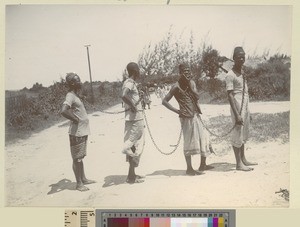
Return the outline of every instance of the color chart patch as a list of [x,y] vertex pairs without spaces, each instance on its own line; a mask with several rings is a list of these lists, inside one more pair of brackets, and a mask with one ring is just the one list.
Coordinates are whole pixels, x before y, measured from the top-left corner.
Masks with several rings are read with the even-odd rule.
[[190,211],[182,210],[177,210],[172,212],[168,211],[143,211],[139,210],[116,211],[112,212],[111,210],[96,210],[96,227],[235,227],[235,210],[194,210]]

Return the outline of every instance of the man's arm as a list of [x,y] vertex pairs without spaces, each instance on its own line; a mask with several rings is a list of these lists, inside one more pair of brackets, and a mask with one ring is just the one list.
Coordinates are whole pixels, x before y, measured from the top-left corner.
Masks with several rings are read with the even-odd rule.
[[163,105],[170,110],[178,114],[180,114],[180,110],[177,109],[172,106],[169,102],[174,95],[174,94],[176,87],[177,86],[173,86],[171,89],[164,98],[162,102]]
[[127,106],[128,104],[132,112],[137,112],[137,108],[136,107],[128,95],[129,91],[130,91],[129,88],[124,88],[122,92],[122,98],[123,102],[127,104]]
[[61,111],[61,115],[66,118],[72,121],[77,124],[78,124],[79,120],[79,118],[75,115],[74,114],[72,110],[69,105],[63,104]]
[[194,100],[200,114],[202,114],[202,113],[199,102],[200,95],[196,87],[196,85],[194,81],[192,80],[190,80],[190,86]]
[[233,94],[233,91],[231,90],[226,91],[228,92],[228,98],[229,102],[234,114],[236,120],[236,124],[239,125],[243,125],[243,121],[240,115],[237,107],[236,104]]
[[192,80],[190,80],[189,83],[190,90],[193,96],[196,100],[199,100],[199,96],[200,96],[198,91],[197,90],[195,82]]

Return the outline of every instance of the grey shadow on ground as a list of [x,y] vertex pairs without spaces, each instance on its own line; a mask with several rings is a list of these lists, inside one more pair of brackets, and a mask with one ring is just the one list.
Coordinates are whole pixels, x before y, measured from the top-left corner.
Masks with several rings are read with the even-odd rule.
[[219,162],[221,163],[212,163],[208,165],[213,167],[214,168],[207,170],[205,171],[208,171],[223,172],[227,172],[236,170],[236,165],[231,163],[223,162]]
[[[127,176],[125,175],[108,175],[110,176],[106,176],[104,180],[104,184],[102,186],[103,188],[107,187],[114,186],[127,183],[126,182]],[[180,176],[186,176],[186,171],[185,169],[181,170],[167,169],[163,170],[157,170],[150,174],[147,174],[146,177],[149,176],[165,176],[169,177]],[[209,171],[224,172],[234,171],[236,166],[237,165],[233,164],[225,162],[220,162],[222,163],[216,163],[208,164],[214,168],[204,171],[204,173]]]
[[175,176],[185,176],[186,174],[186,170],[177,170],[167,169],[165,170],[159,170],[155,171],[152,173],[151,174],[147,174],[147,176],[151,176],[162,175],[170,177]]
[[50,188],[51,186],[51,190],[47,193],[48,195],[51,194],[57,193],[64,190],[76,190],[76,182],[72,182],[71,180],[67,179],[63,179],[58,182],[54,184],[49,185]]
[[107,187],[114,186],[126,183],[127,176],[125,175],[108,175],[110,176],[106,176],[104,180],[104,184],[102,186],[103,188]]
[[[236,170],[236,165],[234,164],[229,163],[225,162],[220,162],[222,163],[213,163],[208,165],[212,167],[213,168],[204,171],[204,173],[209,171],[222,172],[227,172]],[[170,177],[175,176],[185,176],[186,174],[186,170],[179,170],[167,169],[165,170],[157,170],[150,174],[147,174],[147,176],[152,176],[161,175]],[[199,168],[194,167],[195,171],[196,170]]]

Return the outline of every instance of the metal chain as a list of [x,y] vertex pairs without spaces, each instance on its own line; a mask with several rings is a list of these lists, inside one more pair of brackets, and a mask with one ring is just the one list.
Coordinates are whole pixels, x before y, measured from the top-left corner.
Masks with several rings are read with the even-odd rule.
[[227,132],[223,134],[219,135],[211,131],[203,121],[203,118],[202,120],[201,115],[199,115],[200,119],[201,122],[204,128],[212,135],[219,138],[222,138],[227,136],[233,131],[236,126],[235,124],[228,132]]
[[[166,155],[170,155],[174,153],[177,149],[180,143],[182,134],[182,128],[177,142],[178,143],[174,146],[176,147],[169,153],[164,152],[159,148],[154,139],[150,129],[146,115],[144,110],[142,110],[146,124],[150,137],[154,145],[158,151],[162,154]],[[127,111],[130,111],[130,108],[129,108],[122,111],[118,111],[114,112],[102,110],[100,109],[99,111],[103,113],[110,114],[118,114],[123,113]],[[139,98],[138,102],[134,105],[136,106],[141,102],[141,98],[140,93],[139,91]],[[91,104],[85,100],[87,103],[93,107],[95,106]]]
[[[225,137],[229,135],[234,129],[236,126],[236,124],[227,132],[221,135],[219,135],[211,131],[203,121],[201,117],[201,115],[199,115],[200,119],[200,120],[202,123],[205,129],[212,135],[219,138]],[[244,103],[245,89],[245,84],[246,80],[242,74],[243,80],[243,90],[241,106],[239,112],[240,116],[242,113]]]
[[170,155],[174,153],[177,149],[180,143],[182,135],[182,129],[181,129],[179,137],[176,146],[175,144],[175,148],[172,151],[168,153],[164,152],[159,148],[154,139],[150,129],[146,114],[145,115],[145,111],[143,111],[143,113],[146,125],[151,139],[154,145],[158,151],[162,154],[166,155]]
[[[158,151],[162,154],[166,155],[170,155],[174,153],[177,149],[179,146],[181,140],[182,134],[182,130],[181,128],[180,134],[174,149],[171,152],[167,153],[162,151],[158,146],[155,141],[151,132],[145,111],[143,109],[143,113],[146,125],[151,139],[154,145]],[[205,129],[212,135],[218,137],[224,137],[228,135],[233,131],[236,126],[235,124],[227,133],[226,133],[222,135],[218,135],[218,134],[212,132],[206,125],[203,121],[201,117],[201,115],[199,115],[201,121]],[[243,92],[241,106],[239,113],[241,115],[243,109],[245,92],[245,79],[243,75]],[[98,110],[103,113],[112,114],[118,114],[123,113],[130,110],[130,108],[129,108],[122,111],[115,111],[115,112],[100,110],[102,109]],[[137,106],[138,104],[141,100],[141,98],[139,98],[138,102],[134,105]],[[191,98],[193,98],[188,94],[189,93],[185,91],[186,94]],[[193,99],[192,99],[193,101],[195,100]]]
[[[131,109],[129,108],[124,110],[118,111],[108,111],[100,109],[97,108],[97,110],[103,113],[110,114],[119,114],[127,112],[125,111],[130,111]],[[140,94],[140,93],[139,89],[137,89],[139,94],[139,98],[138,102],[133,106],[136,106],[141,102],[142,98]],[[90,105],[95,109],[95,106],[87,101],[87,100],[84,101]]]

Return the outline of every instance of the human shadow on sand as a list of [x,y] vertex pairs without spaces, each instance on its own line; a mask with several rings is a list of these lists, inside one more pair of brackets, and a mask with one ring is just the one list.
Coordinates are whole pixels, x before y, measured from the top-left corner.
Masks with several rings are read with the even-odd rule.
[[[222,172],[227,172],[236,170],[236,165],[234,164],[229,163],[225,162],[220,162],[222,163],[213,163],[208,165],[213,168],[203,171],[205,172],[209,171]],[[179,170],[167,169],[165,170],[158,170],[150,174],[145,175],[148,176],[152,176],[161,175],[170,177],[175,176],[185,176],[186,174],[186,170]]]
[[182,176],[186,175],[186,170],[179,170],[167,169],[165,170],[159,170],[152,172],[154,173],[148,174],[147,175],[147,176],[151,176],[162,175],[170,177],[173,176]]
[[[114,186],[127,183],[126,182],[127,176],[125,175],[108,175],[110,176],[106,176],[104,180],[104,184],[102,186],[103,188],[107,187]],[[185,169],[179,170],[170,169],[167,169],[163,170],[157,170],[150,174],[146,174],[146,178],[148,176],[165,176],[169,177],[178,176],[186,176],[186,171]],[[220,162],[222,163],[213,163],[208,165],[214,167],[208,170],[204,171],[204,173],[209,171],[224,172],[235,171],[236,164],[233,164],[225,162]]]
[[76,190],[76,182],[72,182],[71,180],[67,179],[63,179],[58,182],[54,184],[49,185],[50,188],[51,186],[51,190],[46,194],[50,195],[48,194],[52,194],[65,190]]
[[103,188],[107,187],[114,186],[126,183],[127,176],[125,175],[109,175],[111,176],[106,176],[104,180],[104,184],[102,186]]
[[223,162],[219,162],[221,163],[212,163],[208,165],[212,167],[214,167],[208,170],[205,171],[209,171],[222,172],[227,172],[236,170],[236,165],[231,163]]

